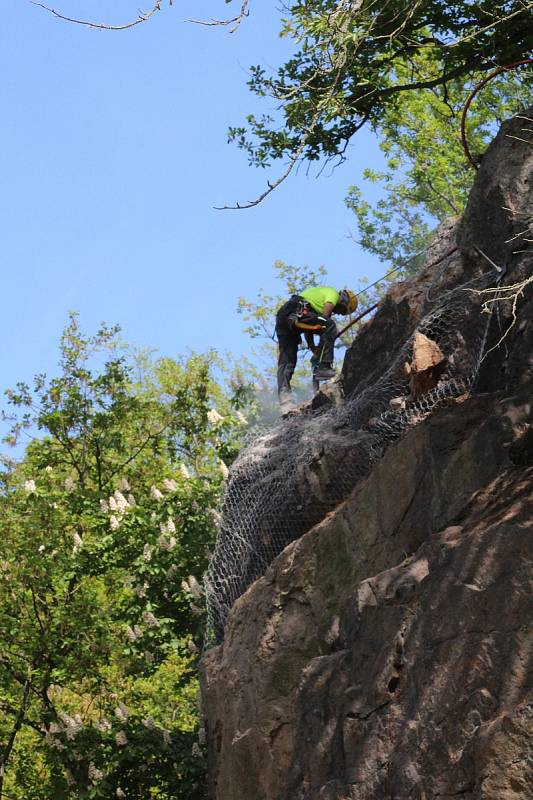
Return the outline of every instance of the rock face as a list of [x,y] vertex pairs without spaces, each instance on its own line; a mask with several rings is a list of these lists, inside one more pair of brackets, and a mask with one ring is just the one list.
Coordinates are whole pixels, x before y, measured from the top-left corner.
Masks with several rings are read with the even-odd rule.
[[[202,664],[202,691],[209,747],[210,797],[214,800],[429,800],[457,797],[473,800],[524,800],[533,796],[531,658],[533,491],[533,293],[529,284],[520,303],[518,317],[502,343],[493,349],[512,321],[512,309],[502,304],[490,323],[476,393],[454,399],[393,443],[352,494],[316,525],[290,544],[236,602],[227,620],[224,644],[207,651]],[[346,390],[356,392],[375,381],[417,324],[434,292],[443,292],[486,271],[486,257],[508,266],[507,283],[518,282],[533,274],[533,259],[529,244],[517,237],[533,207],[531,180],[533,148],[513,137],[524,123],[515,119],[505,125],[484,159],[464,219],[444,226],[425,270],[391,292],[373,321],[363,329],[344,362]]]

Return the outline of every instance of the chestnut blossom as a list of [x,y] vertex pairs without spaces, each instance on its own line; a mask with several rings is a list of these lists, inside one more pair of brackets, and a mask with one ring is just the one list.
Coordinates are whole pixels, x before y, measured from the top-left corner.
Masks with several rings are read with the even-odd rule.
[[130,486],[126,478],[122,478],[120,482],[119,487],[121,491],[129,491],[131,487]]
[[94,783],[102,780],[104,776],[102,771],[96,768],[95,764],[91,761],[88,768],[88,778]]
[[107,513],[109,510],[108,502],[104,499],[100,499],[99,505],[100,507],[100,511],[103,513]]
[[169,533],[175,533],[176,531],[175,525],[174,521],[169,517],[165,522],[160,522],[160,529],[162,534]]
[[224,419],[223,418],[216,410],[217,409],[210,409],[207,414],[207,420],[212,424],[216,424]]
[[152,557],[152,548],[149,544],[145,544],[143,550],[143,558],[145,562],[150,562]]
[[83,547],[83,541],[80,535],[76,532],[73,535],[73,541],[74,545],[73,548],[73,552],[76,553]]
[[118,490],[116,490],[113,495],[116,503],[116,507],[118,512],[122,515],[124,514],[129,506],[128,502],[122,493]]
[[144,623],[149,627],[159,627],[160,625],[159,621],[156,618],[153,613],[149,611],[145,611],[142,615]]
[[115,735],[115,740],[118,746],[125,746],[128,742],[128,740],[125,732],[121,730]]
[[115,515],[111,515],[110,520],[110,525],[112,530],[115,531],[119,529],[120,527],[120,519],[116,516]]
[[34,480],[33,479],[29,479],[24,482],[24,490],[28,493],[34,493],[36,490],[36,484]]
[[83,728],[83,725],[80,714],[76,714],[73,719],[65,712],[60,712],[59,716],[65,727],[66,736],[69,741],[73,741],[77,735]]
[[69,493],[73,491],[75,485],[74,480],[72,477],[67,477],[64,482],[64,486],[65,490]]
[[120,799],[118,800],[122,800],[124,798],[126,798],[126,795],[124,791],[119,787],[117,787],[116,792],[116,797]]
[[105,718],[101,718],[96,722],[95,726],[99,731],[103,733],[108,732],[112,729],[112,726],[110,722]]
[[154,485],[152,485],[150,489],[150,494],[151,498],[159,502],[159,501],[164,500],[163,495],[159,489]]
[[182,463],[180,466],[180,473],[184,479],[190,479],[190,473],[186,466]]
[[177,490],[177,486],[176,482],[172,479],[168,479],[166,477],[163,481],[163,485],[167,492],[174,492]]
[[115,709],[115,715],[119,720],[124,722],[128,719],[129,713],[129,709],[120,701]]
[[168,552],[172,551],[177,545],[177,541],[175,537],[168,537],[163,534],[158,538],[157,543],[161,550]]

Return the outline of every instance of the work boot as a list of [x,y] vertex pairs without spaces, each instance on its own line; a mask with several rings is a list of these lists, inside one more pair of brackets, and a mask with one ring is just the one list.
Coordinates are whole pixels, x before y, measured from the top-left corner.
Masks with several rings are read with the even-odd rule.
[[336,372],[333,368],[331,364],[320,364],[313,370],[313,377],[317,380],[327,380],[336,377]]

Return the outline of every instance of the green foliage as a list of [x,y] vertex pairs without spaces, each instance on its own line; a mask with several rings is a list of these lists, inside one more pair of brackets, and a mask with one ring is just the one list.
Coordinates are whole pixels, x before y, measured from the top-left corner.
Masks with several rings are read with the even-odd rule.
[[247,394],[240,383],[234,392],[223,390],[214,378],[215,355],[193,356],[180,362],[132,360],[120,344],[117,328],[103,328],[93,337],[84,337],[74,315],[61,338],[61,375],[50,380],[38,375],[32,387],[22,383],[6,394],[16,412],[8,439],[12,443],[25,432],[37,434],[20,463],[9,462],[1,475],[2,546],[0,556],[0,596],[4,614],[0,618],[0,759],[5,771],[0,788],[16,800],[55,798],[205,798],[204,758],[198,739],[196,662],[204,621],[201,579],[214,538],[214,515],[227,467],[236,454],[245,419],[239,408],[247,408]]
[[[460,139],[460,117],[465,98],[464,85],[454,80],[448,86],[407,94],[400,109],[391,106],[379,122],[380,147],[386,158],[386,167],[381,173],[366,169],[363,176],[367,182],[381,187],[383,197],[373,206],[364,199],[364,192],[357,186],[350,187],[346,203],[356,214],[360,246],[394,267],[407,263],[401,274],[412,274],[422,265],[423,256],[416,257],[431,241],[435,225],[445,219],[462,213],[476,173],[466,160]],[[533,102],[533,91],[520,73],[508,73],[489,82],[472,107],[468,120],[468,136],[470,147],[480,158],[494,135],[496,126],[523,106]]]
[[477,74],[530,56],[533,39],[528,20],[532,4],[503,0],[493,0],[446,2],[442,0],[416,0],[410,3],[400,0],[346,2],[342,0],[296,0],[285,4],[281,35],[293,41],[295,53],[271,76],[262,65],[252,66],[249,87],[257,96],[273,98],[280,112],[259,116],[249,115],[244,126],[230,128],[229,138],[248,153],[250,163],[264,168],[277,159],[316,161],[321,158],[344,158],[347,142],[367,122],[377,128],[391,110],[401,115],[404,101],[410,94],[437,87],[466,86]]

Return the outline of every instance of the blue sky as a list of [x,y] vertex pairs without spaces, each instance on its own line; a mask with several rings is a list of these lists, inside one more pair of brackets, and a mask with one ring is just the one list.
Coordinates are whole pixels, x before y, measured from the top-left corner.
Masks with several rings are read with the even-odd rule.
[[[248,167],[245,155],[226,142],[227,125],[240,124],[248,112],[270,110],[251,95],[246,87],[247,67],[258,62],[276,67],[288,46],[277,38],[278,20],[275,3],[256,3],[238,33],[186,24],[187,16],[219,17],[234,9],[220,0],[202,3],[175,0],[147,23],[125,32],[95,31],[60,21],[25,0],[3,0],[0,51],[3,123],[0,127],[0,263],[3,291],[0,365],[1,389],[41,371],[52,373],[57,360],[57,341],[70,309],[80,312],[83,328],[92,332],[100,321],[121,324],[125,340],[170,356],[216,347],[239,354],[251,351],[235,309],[238,295],[253,297],[259,287],[275,291],[272,266],[277,258],[293,264],[327,265],[334,283],[353,285],[361,275],[376,277],[385,271],[346,237],[354,222],[342,200],[349,184],[357,181],[363,168],[380,164],[376,141],[370,133],[361,133],[349,152],[349,162],[327,176],[294,175],[259,207],[245,211],[214,211],[213,206],[253,197],[264,188],[267,173]],[[119,22],[135,17],[138,5],[130,0],[54,0],[53,6],[69,15]]]

